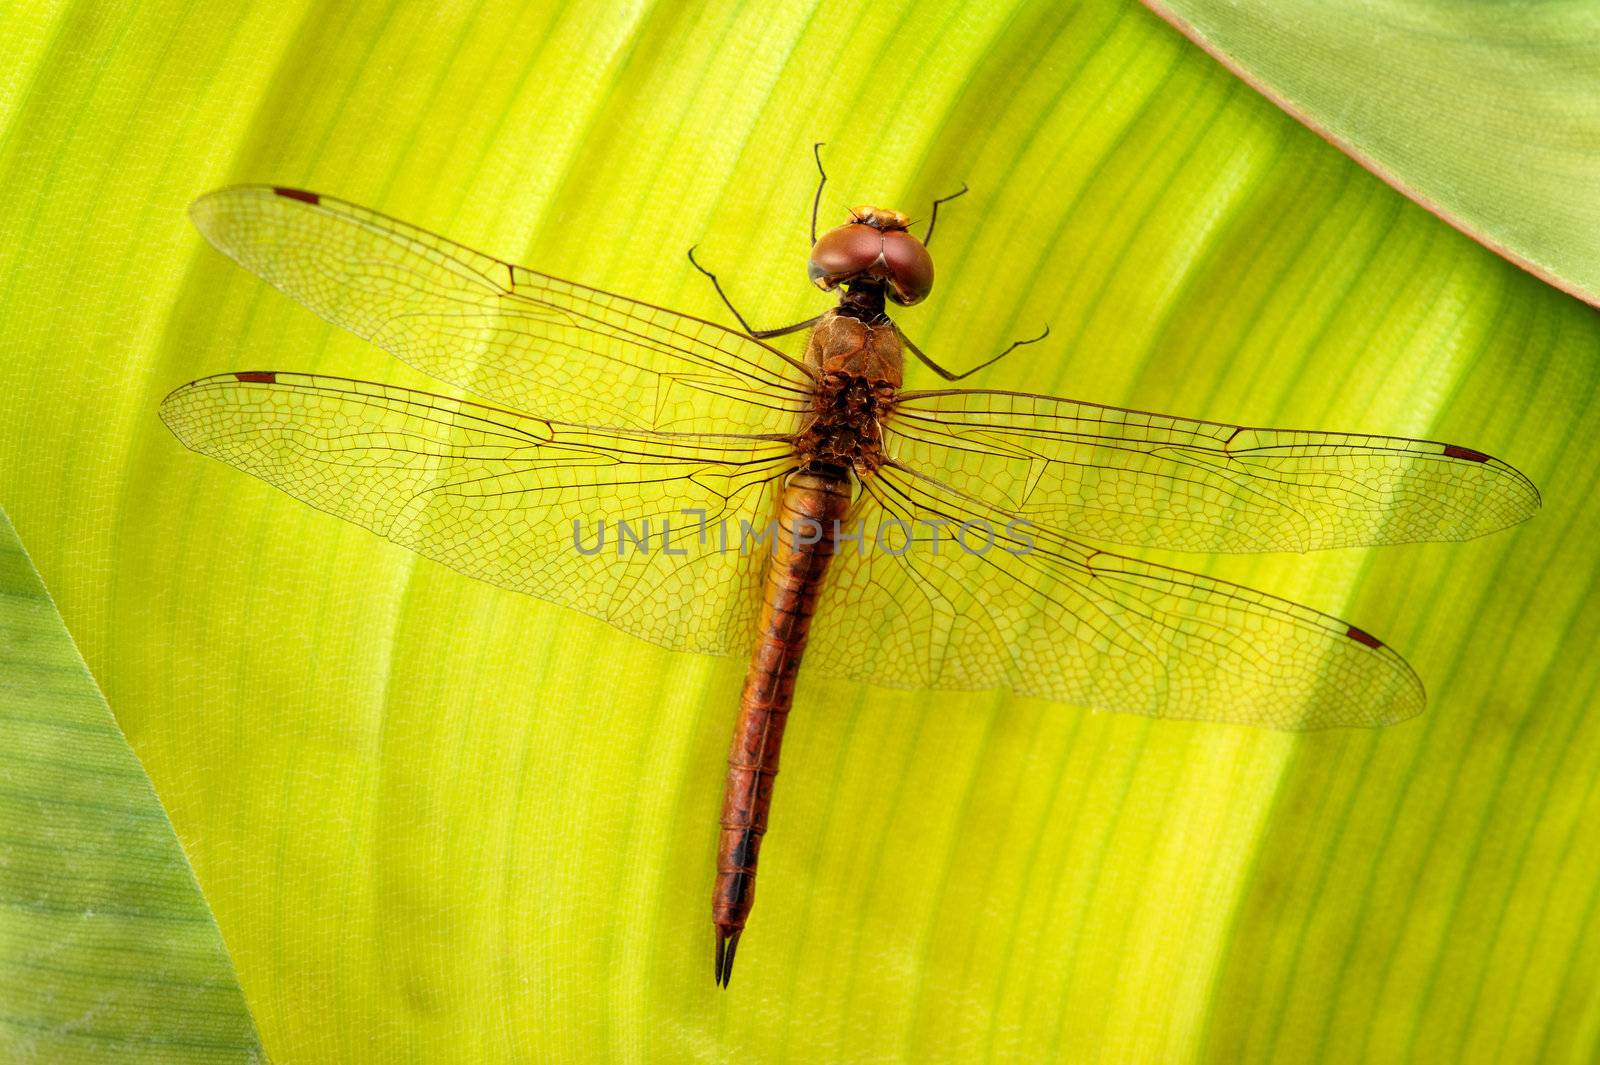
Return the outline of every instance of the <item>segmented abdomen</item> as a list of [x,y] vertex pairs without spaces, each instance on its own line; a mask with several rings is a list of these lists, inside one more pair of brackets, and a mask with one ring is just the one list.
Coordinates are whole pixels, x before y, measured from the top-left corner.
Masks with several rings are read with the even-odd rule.
[[843,470],[793,473],[786,483],[778,510],[776,541],[768,567],[756,643],[741,696],[740,709],[729,756],[712,912],[719,932],[719,976],[724,945],[727,941],[728,962],[753,903],[753,884],[761,841],[766,829],[783,734],[816,600],[835,547],[835,533],[851,502],[851,482]]

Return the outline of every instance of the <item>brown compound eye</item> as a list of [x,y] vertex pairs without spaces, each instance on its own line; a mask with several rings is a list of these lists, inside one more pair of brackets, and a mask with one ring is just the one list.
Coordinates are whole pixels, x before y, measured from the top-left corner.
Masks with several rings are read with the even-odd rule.
[[834,228],[821,236],[813,247],[808,268],[809,276],[818,287],[826,291],[870,271],[879,260],[883,250],[883,235],[877,228],[863,224],[853,223]]
[[913,305],[928,297],[934,281],[934,269],[931,255],[917,238],[905,231],[888,231],[883,234],[881,253],[884,265],[882,271],[888,282],[890,298],[902,305]]

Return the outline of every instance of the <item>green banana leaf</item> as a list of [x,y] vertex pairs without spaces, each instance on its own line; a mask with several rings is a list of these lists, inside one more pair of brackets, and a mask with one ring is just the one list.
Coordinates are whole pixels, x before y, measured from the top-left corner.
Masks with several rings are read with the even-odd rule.
[[[1600,747],[1595,473],[1600,318],[1391,190],[1134,3],[679,5],[186,5],[166,0],[142,9],[72,4],[8,15],[0,66],[0,496],[188,851],[269,1056],[280,1062],[1591,1060],[1600,1036],[1595,979]],[[804,275],[817,140],[830,170],[821,221],[874,201],[913,213],[968,182],[972,193],[941,210],[933,298],[897,319],[926,351],[963,368],[1050,324],[1053,333],[971,381],[1228,421],[1436,437],[1500,455],[1540,485],[1546,508],[1523,527],[1470,543],[1219,559],[1147,553],[1345,616],[1404,652],[1429,687],[1427,714],[1384,731],[1295,735],[1111,715],[995,694],[929,695],[801,677],[752,919],[731,989],[714,987],[709,902],[722,769],[744,663],[668,653],[577,614],[463,578],[180,447],[155,415],[163,394],[196,376],[232,369],[311,370],[428,389],[441,386],[300,308],[207,247],[184,215],[200,192],[239,180],[295,185],[351,199],[538,269],[722,321],[727,314],[683,254],[693,244],[754,325],[791,323],[828,305]]]

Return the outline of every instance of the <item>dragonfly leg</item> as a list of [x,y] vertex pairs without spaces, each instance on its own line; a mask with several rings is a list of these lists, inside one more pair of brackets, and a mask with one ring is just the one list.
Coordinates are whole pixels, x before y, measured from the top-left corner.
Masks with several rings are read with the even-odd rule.
[[816,142],[813,146],[814,156],[819,173],[819,179],[814,198],[810,232],[813,246],[817,241],[817,220],[822,192],[828,178],[821,162],[820,151],[825,142]]
[[820,315],[791,325],[777,328],[759,330],[752,328],[725,293],[716,275],[700,264],[695,257],[695,248],[691,247],[688,252],[689,260],[696,270],[709,279],[722,302],[733,315],[748,336],[757,339],[768,339],[798,332],[814,326],[821,317]]
[[964,181],[962,188],[954,193],[934,200],[932,206],[927,228],[921,242],[925,247],[930,243],[940,205],[958,198],[966,194],[970,189]]
[[950,372],[936,363],[927,355],[896,325],[895,329],[902,342],[922,363],[948,381],[958,381],[988,367],[1018,348],[1036,343],[1045,339],[1051,333],[1047,324],[1040,335],[1026,340],[1015,340],[1001,352],[976,366],[958,374]]

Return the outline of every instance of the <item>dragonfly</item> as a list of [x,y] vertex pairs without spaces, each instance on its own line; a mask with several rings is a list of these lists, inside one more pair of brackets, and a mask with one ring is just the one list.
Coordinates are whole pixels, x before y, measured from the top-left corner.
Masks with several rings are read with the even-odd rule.
[[[190,208],[194,223],[214,246],[317,314],[477,399],[281,369],[226,372],[181,385],[163,400],[159,414],[181,443],[464,574],[574,609],[672,651],[749,656],[726,771],[713,895],[714,979],[726,988],[747,918],[798,670],[899,689],[993,691],[1124,713],[1295,730],[1388,725],[1421,712],[1425,689],[1401,655],[1364,629],[1284,598],[1118,553],[1101,544],[1201,552],[1279,552],[1474,538],[1524,521],[1540,506],[1536,487],[1512,466],[1470,447],[1401,437],[1249,427],[1015,391],[904,388],[907,352],[952,384],[961,379],[915,346],[887,312],[931,293],[934,210],[920,239],[903,213],[863,206],[819,238],[815,231],[825,172],[813,203],[809,278],[839,302],[820,316],[782,329],[752,330],[704,267],[737,328],[517,266],[356,204],[292,187],[235,186],[201,196]],[[787,355],[774,340],[808,329],[803,356]]]

